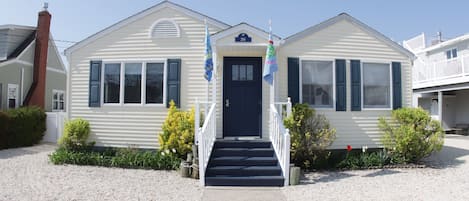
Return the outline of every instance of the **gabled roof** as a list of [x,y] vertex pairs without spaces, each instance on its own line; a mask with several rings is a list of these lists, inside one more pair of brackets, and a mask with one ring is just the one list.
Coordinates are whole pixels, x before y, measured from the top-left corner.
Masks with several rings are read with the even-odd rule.
[[8,61],[14,59],[20,55],[35,39],[36,27],[24,26],[18,25],[9,24],[5,25],[0,25],[0,31],[4,32],[0,34],[0,52],[2,52],[0,56],[0,62]]
[[284,44],[292,43],[309,35],[324,29],[337,23],[343,20],[345,20],[359,27],[366,32],[371,35],[388,45],[397,51],[398,51],[412,59],[416,58],[414,54],[397,43],[393,41],[381,33],[370,27],[364,23],[360,21],[346,13],[342,13],[321,23],[314,26],[308,28],[300,32],[286,38]]
[[[267,43],[267,41],[269,37],[269,32],[244,22],[241,23],[233,26],[213,34],[211,36],[212,41],[216,41],[217,40],[225,37],[231,34],[233,34],[240,31],[246,30],[259,36],[265,38]],[[276,34],[272,34],[272,37],[274,41],[280,41],[281,39],[280,37],[275,35]]]
[[202,14],[193,10],[166,0],[138,13],[122,20],[96,33],[70,47],[65,50],[65,54],[69,57],[70,53],[104,36],[126,25],[136,21],[157,11],[166,8],[171,8],[186,14],[197,19],[202,20],[207,20],[207,23],[217,27],[221,29],[225,29],[231,26],[227,24],[215,19]]

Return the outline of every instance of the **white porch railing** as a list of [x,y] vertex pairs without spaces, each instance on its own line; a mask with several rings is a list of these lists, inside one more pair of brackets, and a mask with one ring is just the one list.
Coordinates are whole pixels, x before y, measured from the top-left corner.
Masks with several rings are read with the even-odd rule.
[[431,62],[425,62],[421,60],[416,60],[414,64],[413,71],[413,80],[415,84],[425,83],[444,80],[463,77],[469,75],[469,55],[461,55],[456,58],[447,60],[443,60]]
[[[279,161],[285,180],[284,186],[289,186],[290,156],[290,137],[289,130],[284,127],[283,121],[284,117],[291,115],[291,102],[289,97],[287,102],[277,102],[270,105],[270,138],[277,157]],[[286,116],[283,115],[283,110],[286,109]]]
[[207,103],[201,103],[196,100],[195,109],[195,127],[196,144],[198,144],[199,169],[199,176],[201,185],[205,187],[205,172],[209,162],[211,154],[216,138],[216,103],[211,103],[208,112],[205,117],[202,128],[200,125],[200,104],[207,105]]

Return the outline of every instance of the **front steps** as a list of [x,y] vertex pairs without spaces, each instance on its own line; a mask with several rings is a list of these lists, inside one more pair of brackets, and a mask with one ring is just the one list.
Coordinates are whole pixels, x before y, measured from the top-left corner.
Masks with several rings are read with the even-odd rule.
[[284,186],[284,179],[281,168],[270,141],[260,140],[241,141],[233,140],[221,140],[215,142],[211,157],[205,175],[205,182],[207,186]]

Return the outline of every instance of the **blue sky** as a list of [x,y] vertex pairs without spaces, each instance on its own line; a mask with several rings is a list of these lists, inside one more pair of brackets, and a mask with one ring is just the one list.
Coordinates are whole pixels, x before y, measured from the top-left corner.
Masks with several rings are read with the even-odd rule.
[[[214,0],[171,0],[182,5],[234,26],[242,21],[267,30],[268,19],[272,19],[274,33],[282,37],[286,37],[341,13],[346,12],[396,41],[402,41],[424,32],[430,37],[434,37],[440,29],[443,33],[443,38],[452,38],[469,32],[469,20],[462,20],[469,18],[469,1],[438,1],[389,0],[385,1],[373,0],[326,0],[322,1],[304,0],[273,1],[265,0],[238,0],[234,1]],[[51,30],[56,40],[79,41],[125,18],[160,2],[160,0],[49,0],[49,10],[53,16]],[[0,24],[15,24],[36,26],[37,20],[37,13],[42,7],[43,1],[33,0],[11,0],[1,2],[0,11]],[[57,42],[58,48],[62,51],[73,43]]]

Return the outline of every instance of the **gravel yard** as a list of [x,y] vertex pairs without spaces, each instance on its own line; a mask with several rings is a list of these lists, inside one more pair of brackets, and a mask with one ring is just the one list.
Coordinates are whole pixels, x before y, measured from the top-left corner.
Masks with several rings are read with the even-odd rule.
[[288,200],[399,200],[469,200],[469,137],[465,136],[448,135],[445,141],[445,146],[441,152],[430,157],[426,162],[433,167],[418,169],[395,169],[331,172],[310,173],[305,176],[302,181],[302,185],[286,187],[283,191]]
[[[284,195],[275,198],[291,200],[469,200],[469,137],[451,135],[446,138],[445,147],[441,153],[436,154],[427,160],[432,167],[420,169],[395,169],[312,173],[305,175],[301,185],[282,188],[271,188],[267,189],[249,188],[201,188],[197,180],[180,178],[176,171],[131,170],[127,169],[107,168],[84,166],[56,166],[48,163],[47,155],[56,147],[46,144],[33,147],[14,149],[0,151],[0,200],[132,200],[233,200],[254,200],[263,194],[270,194],[277,192]],[[233,197],[225,195],[239,195]]]
[[89,166],[75,166],[71,165],[61,166],[56,166],[48,163],[48,155],[55,147],[51,145],[41,145],[33,147],[14,149],[0,151],[0,200],[10,201],[19,200],[196,200],[200,198],[203,190],[200,186],[197,180],[180,178],[176,171],[159,171],[93,167]]

